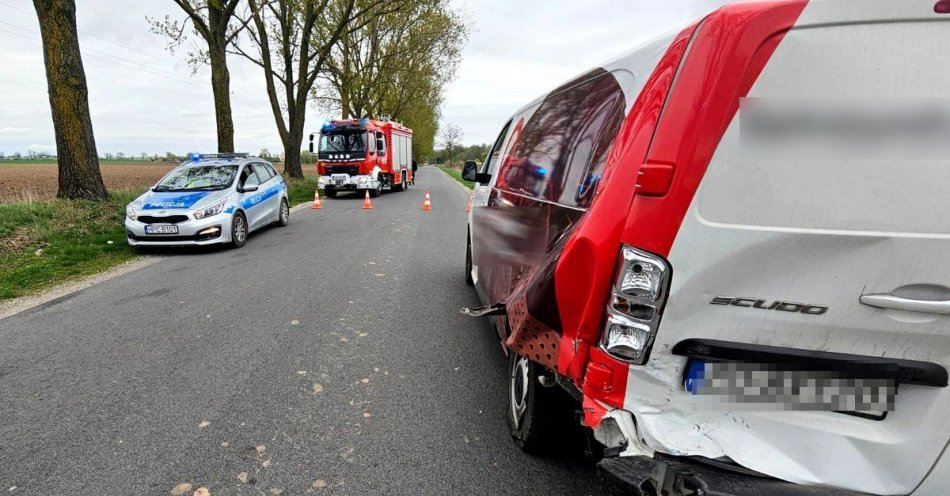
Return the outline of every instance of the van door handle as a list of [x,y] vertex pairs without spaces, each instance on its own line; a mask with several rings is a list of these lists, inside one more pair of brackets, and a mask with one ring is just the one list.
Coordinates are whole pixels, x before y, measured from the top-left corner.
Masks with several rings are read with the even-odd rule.
[[890,294],[869,294],[860,296],[859,300],[862,304],[878,308],[902,310],[907,311],[945,315],[950,313],[950,300],[927,300],[913,299],[901,297]]

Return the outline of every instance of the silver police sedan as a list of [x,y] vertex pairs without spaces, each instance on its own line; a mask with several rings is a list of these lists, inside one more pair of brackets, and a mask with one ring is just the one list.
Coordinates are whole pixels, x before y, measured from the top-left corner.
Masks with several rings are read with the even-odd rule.
[[236,247],[244,246],[250,232],[270,224],[287,225],[290,211],[285,181],[268,161],[243,154],[191,154],[188,160],[168,173],[149,190],[127,206],[125,225],[128,241],[132,246],[172,246],[229,243]]

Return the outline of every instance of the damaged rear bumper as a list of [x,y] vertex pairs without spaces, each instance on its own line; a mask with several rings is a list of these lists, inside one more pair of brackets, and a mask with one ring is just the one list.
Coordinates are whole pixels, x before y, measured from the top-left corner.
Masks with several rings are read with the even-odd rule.
[[616,496],[791,496],[858,496],[865,494],[822,487],[799,485],[764,476],[750,475],[717,467],[688,458],[659,456],[655,458],[640,456],[604,458],[596,467],[607,495]]

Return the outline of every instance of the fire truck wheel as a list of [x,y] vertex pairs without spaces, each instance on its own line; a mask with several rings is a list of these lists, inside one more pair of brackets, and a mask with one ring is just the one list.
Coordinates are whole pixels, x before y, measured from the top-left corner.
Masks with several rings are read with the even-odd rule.
[[509,357],[509,405],[507,419],[510,434],[517,445],[524,451],[538,454],[543,453],[562,452],[568,449],[572,443],[566,441],[572,436],[566,435],[576,430],[578,426],[572,425],[573,409],[569,395],[558,386],[546,387],[540,384],[539,373],[542,367],[510,350]]
[[336,198],[337,196],[337,191],[332,189],[325,189],[325,196],[328,198]]
[[474,281],[472,277],[472,270],[473,266],[472,257],[472,250],[470,236],[467,240],[467,245],[465,265],[465,278],[466,284],[470,286],[474,286]]
[[398,184],[392,183],[391,190],[395,192],[405,191],[405,177],[404,173],[401,177],[401,182]]
[[382,183],[380,182],[376,189],[369,190],[370,194],[371,197],[375,198],[380,196],[382,191]]

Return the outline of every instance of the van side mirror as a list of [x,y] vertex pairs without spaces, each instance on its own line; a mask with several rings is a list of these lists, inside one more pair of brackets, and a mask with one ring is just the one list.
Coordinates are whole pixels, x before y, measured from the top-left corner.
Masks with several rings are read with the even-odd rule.
[[476,162],[472,161],[466,161],[463,166],[462,173],[462,178],[467,181],[475,181],[477,173],[477,166]]

